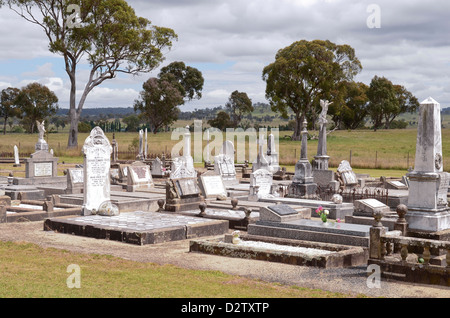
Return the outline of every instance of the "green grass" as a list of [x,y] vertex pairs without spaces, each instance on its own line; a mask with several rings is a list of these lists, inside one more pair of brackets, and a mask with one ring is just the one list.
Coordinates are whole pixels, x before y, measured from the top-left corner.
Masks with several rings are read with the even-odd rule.
[[[29,243],[0,242],[0,267],[2,271],[0,278],[0,298],[158,298],[300,298],[304,297],[331,298],[364,297],[363,295],[352,295],[278,284],[271,284],[264,282],[226,274],[218,271],[206,271],[182,269],[171,265],[159,265],[151,263],[136,262],[107,255],[87,254],[78,254],[63,250],[51,248],[45,249]],[[69,288],[66,281],[73,272],[67,272],[67,267],[72,264],[80,266],[80,288]]]

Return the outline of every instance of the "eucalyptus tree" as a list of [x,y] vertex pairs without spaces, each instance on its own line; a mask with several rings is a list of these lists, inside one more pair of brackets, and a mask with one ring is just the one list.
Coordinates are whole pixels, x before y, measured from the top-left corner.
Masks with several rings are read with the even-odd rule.
[[[164,59],[164,50],[170,49],[177,36],[172,29],[153,25],[148,19],[137,16],[133,8],[125,0],[2,0],[13,10],[27,21],[34,24],[43,30],[48,42],[50,52],[63,56],[65,69],[70,81],[69,117],[70,121],[70,132],[67,144],[69,148],[78,146],[78,124],[83,107],[90,92],[107,80],[113,79],[120,74],[127,74],[136,75],[142,73],[147,73],[157,68]],[[89,64],[89,70],[79,97],[77,95],[77,68],[81,62]]]

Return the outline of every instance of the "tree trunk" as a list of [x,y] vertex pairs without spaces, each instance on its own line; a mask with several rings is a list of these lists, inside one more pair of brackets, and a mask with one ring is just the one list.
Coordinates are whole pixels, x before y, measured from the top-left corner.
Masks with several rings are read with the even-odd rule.
[[79,116],[76,110],[74,109],[70,109],[69,113],[70,127],[68,141],[68,148],[77,148],[78,144],[78,128]]
[[303,122],[305,117],[304,117],[303,113],[298,112],[295,116],[296,123],[294,127],[294,132],[292,136],[292,140],[299,141],[301,140],[301,134]]
[[8,117],[4,117],[4,124],[3,135],[6,135],[6,131],[7,121]]

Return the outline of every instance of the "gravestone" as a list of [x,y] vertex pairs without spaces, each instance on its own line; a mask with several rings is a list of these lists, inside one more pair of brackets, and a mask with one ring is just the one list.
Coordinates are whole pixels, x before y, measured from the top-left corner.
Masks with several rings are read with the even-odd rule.
[[151,165],[151,173],[153,177],[157,177],[159,178],[166,177],[169,173],[169,171],[166,171],[165,165],[158,156],[157,158],[153,159]]
[[110,161],[112,149],[109,141],[104,134],[100,127],[95,127],[85,141],[82,150],[84,157],[84,195],[83,214],[86,215],[97,214],[101,205],[110,200]]
[[319,116],[319,126],[320,124],[319,136],[317,152],[316,156],[314,158],[314,170],[328,170],[329,157],[327,154],[327,124],[328,122],[327,117],[328,106],[333,104],[325,100],[320,100],[320,104],[322,108],[322,110]]
[[26,165],[25,172],[25,178],[52,178],[57,177],[57,164],[58,158],[54,157],[52,154],[45,150],[40,150],[30,155],[30,158],[27,158],[24,160]]
[[215,173],[220,174],[222,178],[225,185],[234,185],[239,183],[236,177],[236,172],[234,162],[234,146],[232,142],[227,140],[223,144],[222,148],[219,155],[214,157],[214,169]]
[[20,164],[19,153],[18,148],[15,144],[14,149],[14,161],[15,159],[14,167],[18,167],[22,166]]
[[266,169],[262,168],[255,171],[250,174],[250,188],[249,201],[256,201],[260,198],[265,197],[273,197],[272,194],[273,174]]
[[386,189],[407,190],[408,188],[408,186],[402,182],[397,180],[386,180],[385,184],[384,185]]
[[83,193],[84,185],[84,169],[68,169],[67,172],[67,187],[65,193],[68,194],[78,194]]
[[44,138],[45,132],[46,132],[45,127],[45,121],[41,121],[43,122],[41,123],[38,121],[36,121],[36,123],[39,135],[38,140],[38,141],[35,145],[35,151],[48,151],[49,149],[48,145]]
[[263,169],[269,170],[269,162],[264,154],[263,150],[265,142],[264,135],[258,139],[258,152],[257,157],[253,163],[252,166],[252,171],[254,172],[258,170]]
[[186,131],[184,135],[184,141],[183,156],[173,158],[172,163],[171,169],[170,178],[175,179],[188,177],[186,178],[197,178],[197,173],[194,167],[193,158],[191,155],[191,135],[189,130],[189,126],[186,126]]
[[139,152],[136,159],[141,160],[145,159],[144,158],[144,142],[143,137],[144,139],[144,132],[141,128],[141,130],[139,130]]
[[314,181],[312,173],[312,166],[308,160],[307,153],[307,137],[308,133],[306,128],[307,126],[306,118],[303,124],[303,129],[301,133],[302,138],[301,141],[301,153],[299,161],[295,164],[295,173],[291,184],[288,189],[289,196],[302,198],[307,197],[314,196],[317,189],[317,185]]
[[373,214],[379,212],[385,215],[389,213],[390,213],[390,207],[375,199],[363,199],[361,200],[355,200],[354,203],[354,211],[353,215],[358,216],[374,217],[373,216]]
[[209,171],[200,175],[199,180],[199,184],[203,194],[204,198],[218,198],[227,197],[227,192],[221,176],[221,175]]
[[267,158],[269,165],[269,171],[275,174],[280,171],[281,171],[281,168],[279,164],[279,157],[278,153],[276,149],[275,136],[271,133],[268,137]]
[[449,183],[449,174],[443,171],[442,143],[441,124],[441,109],[440,104],[430,97],[420,104],[419,113],[419,120],[417,133],[415,163],[414,170],[407,174],[409,181],[408,210],[406,217],[410,229],[414,230],[435,232],[445,230],[450,228],[450,216],[447,199]]
[[357,186],[358,186],[358,181],[356,175],[353,171],[351,167],[349,162],[345,160],[343,160],[337,169],[337,173],[341,182],[342,187],[345,188],[353,188]]
[[259,212],[260,210],[260,216],[259,220],[265,222],[263,221],[276,222],[283,222],[301,219],[305,218],[309,218],[311,213],[309,208],[304,208],[300,210],[300,213],[296,210],[290,206],[285,204],[275,204],[277,205],[272,205],[265,207],[260,207]]
[[197,178],[179,178],[181,179],[173,178],[175,179],[170,178],[170,179],[166,181],[166,201],[165,210],[171,212],[179,212],[193,210],[198,210],[200,204],[204,202],[204,198],[201,194],[197,182]]
[[113,139],[111,143],[112,147],[112,163],[114,163],[118,161],[118,143],[115,138],[115,133],[113,133]]
[[127,191],[132,192],[145,189],[150,189],[154,187],[152,176],[150,171],[150,167],[144,163],[140,162],[135,162],[127,167],[127,171],[128,169],[127,176]]

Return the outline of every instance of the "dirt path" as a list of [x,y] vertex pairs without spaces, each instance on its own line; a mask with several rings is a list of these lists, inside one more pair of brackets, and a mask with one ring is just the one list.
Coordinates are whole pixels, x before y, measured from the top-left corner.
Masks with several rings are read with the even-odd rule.
[[50,247],[68,250],[79,253],[91,253],[112,255],[126,259],[143,262],[150,262],[158,264],[171,264],[183,268],[203,270],[217,270],[229,274],[279,283],[304,287],[315,288],[336,292],[355,294],[363,294],[368,296],[393,298],[406,297],[437,298],[450,298],[450,288],[420,285],[382,280],[380,288],[367,288],[366,267],[361,267],[346,269],[323,269],[252,260],[232,258],[189,252],[189,240],[179,241],[152,245],[138,246],[112,241],[95,239],[44,231],[42,222],[21,223],[0,224],[0,241],[21,241],[34,243],[45,248]]

